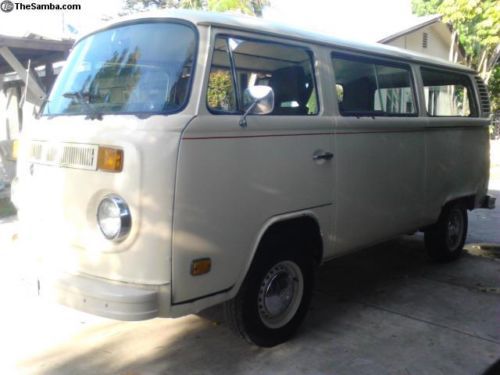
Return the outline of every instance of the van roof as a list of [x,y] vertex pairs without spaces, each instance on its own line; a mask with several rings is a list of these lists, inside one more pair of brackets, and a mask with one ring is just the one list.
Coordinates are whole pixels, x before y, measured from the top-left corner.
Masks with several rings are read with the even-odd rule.
[[92,32],[83,36],[79,40],[92,33],[136,20],[142,20],[163,18],[168,19],[182,19],[201,26],[212,26],[252,32],[260,34],[264,34],[329,46],[348,50],[404,60],[411,62],[428,64],[475,73],[473,69],[441,59],[391,46],[375,43],[367,43],[342,39],[328,34],[301,29],[288,25],[255,17],[225,13],[218,13],[201,11],[163,9],[154,11],[142,12],[115,20]]

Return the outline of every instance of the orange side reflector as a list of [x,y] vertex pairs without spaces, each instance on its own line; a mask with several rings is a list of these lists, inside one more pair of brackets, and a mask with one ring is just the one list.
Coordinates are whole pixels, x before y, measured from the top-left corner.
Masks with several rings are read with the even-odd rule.
[[192,261],[191,270],[191,275],[194,276],[202,275],[207,273],[210,272],[211,268],[211,259],[209,258],[202,258],[204,259],[200,259],[194,260]]
[[106,171],[115,172],[121,172],[123,168],[123,150],[109,147],[99,147],[98,158],[98,169]]

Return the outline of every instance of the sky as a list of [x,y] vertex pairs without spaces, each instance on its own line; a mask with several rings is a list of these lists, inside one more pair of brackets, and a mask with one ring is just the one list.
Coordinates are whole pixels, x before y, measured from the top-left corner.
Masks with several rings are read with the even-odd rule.
[[376,41],[397,31],[404,29],[412,18],[411,11],[411,0],[306,0],[272,0],[272,7],[265,10],[265,18],[287,23],[291,22],[297,26],[333,34],[339,37],[368,41]]
[[[412,20],[410,0],[271,0],[271,7],[264,9],[264,18],[304,28],[333,34],[340,37],[368,41],[375,41],[405,28]],[[39,34],[51,38],[60,38],[65,29],[64,35],[70,36],[67,25],[71,26],[80,32],[85,32],[91,30],[99,25],[103,17],[116,17],[118,11],[122,8],[123,0],[52,0],[53,3],[72,3],[81,4],[81,10],[73,11],[42,11],[14,10],[9,13],[0,12],[0,34],[23,36],[30,32]],[[25,3],[31,3],[32,0],[20,0]],[[49,0],[37,0],[41,3]]]

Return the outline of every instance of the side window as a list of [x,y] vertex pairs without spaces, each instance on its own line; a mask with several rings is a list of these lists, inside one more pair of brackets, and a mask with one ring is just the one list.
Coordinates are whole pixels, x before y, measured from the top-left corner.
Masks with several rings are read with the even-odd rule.
[[340,112],[344,116],[380,115],[395,116],[416,115],[416,110],[411,77],[411,73],[408,67],[384,63],[367,59],[335,54],[331,57],[336,79],[336,89]]
[[424,88],[426,107],[428,114],[432,116],[452,116],[461,117],[478,116],[473,101],[471,83],[467,76],[456,73],[437,70],[425,68],[421,68],[421,72]]
[[236,102],[236,96],[231,68],[230,57],[226,39],[217,39],[215,44],[209,78],[207,94],[207,103],[210,110],[216,111],[233,113],[237,111]]
[[[313,71],[312,56],[306,49],[281,44],[242,39],[236,39],[228,37],[217,37],[212,65],[207,98],[209,108],[230,112],[243,112],[243,94],[246,88],[257,85],[264,85],[269,86],[273,89],[275,98],[275,106],[272,115],[313,115],[318,113],[318,103]],[[218,46],[227,45],[226,60],[227,65],[223,70],[232,76],[232,82],[227,78],[228,86],[237,88],[235,89],[216,90],[212,74],[222,69],[216,55]],[[229,96],[236,92],[234,103],[236,111],[227,110],[221,107],[214,107],[216,97],[218,102],[232,102]],[[229,66],[232,59],[234,67]]]

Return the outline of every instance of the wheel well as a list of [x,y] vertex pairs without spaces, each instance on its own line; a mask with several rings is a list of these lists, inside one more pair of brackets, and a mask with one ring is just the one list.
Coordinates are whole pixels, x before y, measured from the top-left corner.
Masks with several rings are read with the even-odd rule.
[[473,210],[475,207],[476,196],[474,195],[470,195],[472,196],[469,196],[462,198],[466,208],[469,210]]
[[267,229],[259,244],[257,252],[276,241],[279,240],[282,245],[284,240],[286,243],[290,243],[291,246],[299,246],[307,251],[310,251],[314,259],[318,264],[321,262],[323,254],[323,243],[319,226],[316,220],[308,216],[303,216],[305,217],[294,218],[274,223]]
[[472,195],[468,196],[457,198],[447,202],[443,207],[448,206],[454,203],[460,202],[461,203],[465,206],[466,209],[471,210],[475,208],[475,195]]
[[470,196],[465,196],[453,199],[448,201],[442,206],[438,216],[435,223],[426,226],[419,229],[420,231],[424,232],[434,227],[442,213],[445,208],[446,207],[458,202],[462,203],[466,209],[471,210],[475,209],[475,195],[468,195]]

